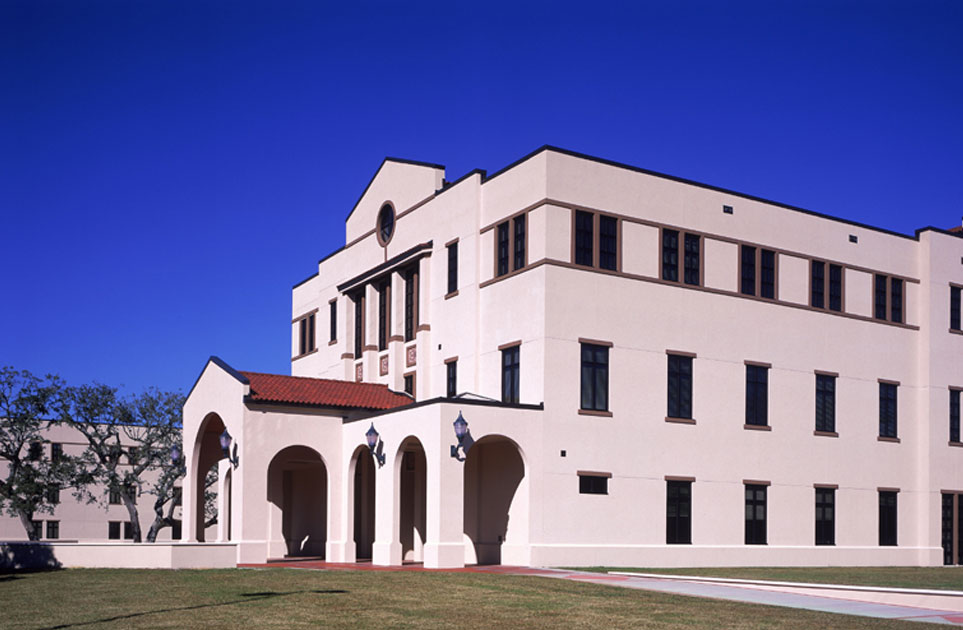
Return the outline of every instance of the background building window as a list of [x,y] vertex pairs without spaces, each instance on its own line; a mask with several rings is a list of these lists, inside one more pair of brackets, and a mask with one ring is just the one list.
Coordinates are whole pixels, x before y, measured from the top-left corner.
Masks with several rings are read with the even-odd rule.
[[502,350],[502,402],[519,404],[519,352],[520,346],[516,345]]
[[819,487],[815,489],[815,545],[835,545],[835,489]]
[[683,481],[667,480],[666,537],[666,544],[691,544],[691,482]]
[[329,312],[330,334],[329,341],[333,342],[337,340],[337,300],[332,300],[329,304]]
[[949,442],[960,443],[960,389],[951,389],[949,392]]
[[60,503],[60,488],[56,486],[49,486],[46,491],[46,502],[51,505],[56,505]]
[[111,505],[120,505],[122,502],[120,489],[116,488],[111,488],[109,491],[108,503]]
[[897,545],[897,491],[881,491],[879,493],[879,546],[893,546]]
[[451,294],[458,290],[458,243],[456,242],[447,246],[448,261],[447,288],[447,293]]
[[109,521],[108,526],[108,539],[113,540],[119,540],[121,536],[121,523],[117,521]]
[[46,523],[46,539],[59,539],[59,521],[55,520],[48,520]]
[[879,437],[897,438],[897,385],[890,383],[879,383]]
[[746,366],[746,425],[764,426],[768,424],[767,404],[768,376],[768,368],[763,366],[750,364]]
[[43,537],[43,520],[31,520],[31,527],[33,531],[36,538],[39,539]]
[[63,445],[60,443],[51,443],[51,461],[56,462],[63,460]]
[[767,486],[755,484],[745,484],[745,544],[767,544],[767,516],[766,512],[767,496]]
[[513,270],[517,270],[523,268],[526,263],[526,215],[522,214],[513,219]]
[[957,331],[961,331],[961,288],[956,286],[951,286],[950,307],[950,329]]
[[817,431],[828,432],[835,432],[835,385],[836,379],[834,376],[822,374],[816,374],[816,386],[815,423]]
[[592,213],[583,211],[575,211],[575,264],[587,266],[594,266],[593,249],[593,224],[594,216]]
[[667,399],[667,415],[671,418],[692,419],[692,357],[672,354],[668,354]]
[[38,461],[42,458],[43,454],[43,446],[42,442],[34,441],[29,444],[28,451],[28,459],[31,461]]
[[608,411],[608,355],[609,347],[587,343],[581,343],[581,409],[587,410]]
[[448,398],[454,398],[457,394],[457,361],[448,361],[446,365],[446,394]]
[[607,488],[608,476],[600,475],[583,474],[579,473],[579,494],[608,494]]
[[496,259],[497,263],[497,269],[496,276],[506,275],[509,271],[509,241],[510,237],[509,230],[509,222],[505,221],[497,226],[497,255]]
[[124,540],[133,540],[134,537],[133,532],[133,527],[132,522],[128,521],[123,523],[124,535]]

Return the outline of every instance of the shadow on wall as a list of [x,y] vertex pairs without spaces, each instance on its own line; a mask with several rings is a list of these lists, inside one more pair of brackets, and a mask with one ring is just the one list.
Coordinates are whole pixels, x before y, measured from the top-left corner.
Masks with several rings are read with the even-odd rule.
[[46,544],[31,542],[13,542],[11,543],[0,543],[0,574],[14,572],[47,571],[61,569],[62,565],[56,558],[52,547]]

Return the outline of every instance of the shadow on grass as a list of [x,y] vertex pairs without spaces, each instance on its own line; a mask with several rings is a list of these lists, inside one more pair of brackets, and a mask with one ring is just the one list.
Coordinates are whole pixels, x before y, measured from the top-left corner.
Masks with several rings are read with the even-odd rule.
[[285,592],[265,592],[241,593],[240,596],[246,599],[238,599],[224,602],[169,608],[139,612],[93,620],[73,623],[60,624],[39,629],[40,630],[55,630],[79,627],[116,621],[132,619],[165,613],[221,607],[280,597],[309,593],[320,594],[344,594],[350,592],[342,589],[332,589],[328,590],[309,590]]

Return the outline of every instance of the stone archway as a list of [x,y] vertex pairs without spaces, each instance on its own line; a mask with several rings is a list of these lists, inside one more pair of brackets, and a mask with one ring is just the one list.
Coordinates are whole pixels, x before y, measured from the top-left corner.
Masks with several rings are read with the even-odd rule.
[[352,477],[351,481],[353,494],[352,521],[353,539],[355,543],[355,556],[356,560],[364,559],[371,560],[375,534],[375,498],[376,494],[375,483],[375,466],[371,455],[367,447],[361,446],[355,452],[352,458]]
[[211,412],[203,420],[194,445],[195,463],[193,484],[194,494],[194,521],[197,542],[204,542],[208,539],[205,526],[209,516],[215,516],[207,512],[216,511],[217,504],[230,504],[229,497],[218,497],[218,483],[207,484],[208,476],[213,472],[216,478],[218,463],[224,457],[220,445],[219,438],[225,429],[225,424],[218,414]]
[[287,447],[278,452],[270,462],[267,473],[267,496],[269,515],[269,555],[276,557],[280,555],[285,557],[298,556],[324,557],[327,534],[327,515],[328,477],[325,464],[319,453],[310,447],[299,445]]
[[425,453],[421,443],[416,437],[408,437],[401,444],[396,459],[396,478],[398,482],[399,529],[398,533],[402,556],[402,562],[424,562],[424,544],[426,540],[427,464]]
[[503,436],[494,435],[482,438],[471,447],[465,462],[464,493],[464,533],[471,543],[466,555],[466,563],[489,564],[500,564],[503,560],[502,547],[506,544],[525,544],[527,538],[524,534],[527,527],[527,504],[521,491],[525,477],[525,463],[519,448],[515,442]]

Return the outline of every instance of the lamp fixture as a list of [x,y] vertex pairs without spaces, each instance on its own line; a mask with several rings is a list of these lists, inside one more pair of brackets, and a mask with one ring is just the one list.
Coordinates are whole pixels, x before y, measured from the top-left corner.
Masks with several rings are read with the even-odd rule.
[[171,462],[176,465],[181,458],[181,454],[179,445],[175,444],[171,446],[170,453]]
[[451,445],[450,450],[451,457],[459,461],[465,461],[468,451],[474,443],[474,441],[470,434],[467,421],[463,417],[460,410],[458,416],[453,423],[454,432],[458,441],[458,445]]
[[380,437],[372,422],[370,428],[365,434],[367,445],[372,456],[378,464],[379,468],[383,466],[385,462],[385,456],[383,450],[383,442]]
[[236,442],[233,443],[233,452],[231,448],[232,442],[232,437],[226,428],[219,436],[219,441],[222,451],[223,457],[227,458],[235,469],[238,467],[239,463],[238,450]]

